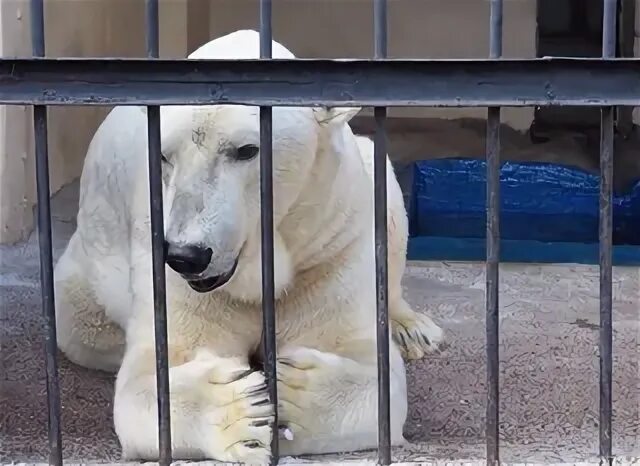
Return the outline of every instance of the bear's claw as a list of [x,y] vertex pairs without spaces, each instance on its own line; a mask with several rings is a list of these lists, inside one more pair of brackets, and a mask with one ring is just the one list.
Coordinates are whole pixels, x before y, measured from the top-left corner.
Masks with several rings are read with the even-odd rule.
[[410,318],[391,319],[393,340],[398,344],[403,357],[410,360],[420,359],[427,354],[438,354],[445,348],[444,341],[444,331],[437,325],[426,315],[413,312]]
[[[270,400],[264,375],[258,371],[253,371],[243,378],[226,385],[211,384],[212,394],[212,400],[216,400],[218,409],[216,416],[210,422],[217,424],[216,441],[223,445],[224,452],[220,455],[213,451],[211,456],[216,459],[222,461],[242,462],[252,464],[267,464],[271,454],[270,447],[272,432],[271,426],[274,421],[274,407]],[[232,377],[222,377],[227,380]]]

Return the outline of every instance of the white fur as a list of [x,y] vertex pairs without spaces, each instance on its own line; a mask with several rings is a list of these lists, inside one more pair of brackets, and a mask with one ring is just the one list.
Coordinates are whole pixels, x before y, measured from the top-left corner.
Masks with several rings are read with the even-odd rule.
[[[377,394],[375,273],[373,238],[373,145],[369,139],[354,136],[347,123],[359,109],[288,108],[273,108],[274,234],[280,421],[293,431],[293,440],[281,440],[282,454],[308,454],[374,448],[377,441]],[[166,267],[173,457],[263,463],[268,460],[273,407],[266,396],[264,375],[256,371],[248,375],[249,357],[259,345],[261,330],[261,283],[259,158],[241,163],[224,154],[229,145],[259,144],[259,109],[245,106],[163,107],[161,111],[162,149],[171,164],[163,167],[165,235],[172,242],[206,244],[214,253],[206,276],[227,272],[238,255],[238,269],[227,284],[211,293],[196,294],[178,274]],[[78,227],[55,269],[59,346],[72,361],[87,367],[118,372],[114,405],[114,423],[126,458],[156,459],[158,455],[151,250],[148,183],[146,113],[141,107],[117,107],[109,114],[91,141],[82,175]],[[407,221],[399,185],[387,160],[389,232],[389,304],[393,337],[390,342],[392,443],[403,443],[402,430],[407,410],[405,371],[401,354],[415,358],[438,348],[443,332],[427,316],[415,314],[402,297],[400,282],[405,265]],[[189,58],[258,58],[258,33],[239,31],[209,42]],[[273,42],[274,58],[290,58],[294,56],[280,44]]]

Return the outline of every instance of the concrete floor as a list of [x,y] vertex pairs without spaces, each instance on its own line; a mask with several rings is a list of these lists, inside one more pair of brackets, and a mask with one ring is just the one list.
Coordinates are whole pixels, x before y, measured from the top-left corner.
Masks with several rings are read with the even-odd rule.
[[[598,462],[598,272],[597,267],[565,265],[509,265],[501,266],[501,354],[501,458],[508,463],[557,463]],[[408,300],[419,310],[428,309],[448,333],[449,348],[442,354],[408,365],[410,411],[405,430],[411,445],[394,451],[395,462],[483,461],[484,455],[485,373],[484,322],[484,264],[438,263],[410,263],[404,281]],[[38,275],[37,239],[34,234],[27,242],[12,246],[0,246],[0,463],[47,462],[46,421],[46,396],[43,361],[44,349]],[[640,461],[640,269],[617,267],[614,271],[614,397],[613,446],[620,463]],[[73,463],[118,461],[120,453],[111,420],[112,376],[77,368],[61,357],[60,362],[64,456]],[[74,217],[77,201],[77,184],[61,191],[53,200],[55,258],[59,255],[74,228]],[[357,454],[312,459],[327,464],[332,461],[352,459],[360,463],[376,457],[371,451]]]

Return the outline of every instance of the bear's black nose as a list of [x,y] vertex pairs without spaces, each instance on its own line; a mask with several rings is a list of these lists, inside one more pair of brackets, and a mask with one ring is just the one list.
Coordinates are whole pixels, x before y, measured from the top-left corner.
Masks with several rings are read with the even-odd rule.
[[181,274],[190,275],[194,275],[199,274],[205,271],[211,261],[212,253],[212,249],[193,245],[177,245],[169,243],[165,243],[166,256],[165,259],[167,264],[175,271]]

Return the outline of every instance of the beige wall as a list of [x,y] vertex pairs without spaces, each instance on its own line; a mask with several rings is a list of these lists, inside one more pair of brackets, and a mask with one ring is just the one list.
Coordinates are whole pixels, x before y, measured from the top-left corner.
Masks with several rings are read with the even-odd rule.
[[[145,1],[141,0],[45,0],[45,35],[47,56],[55,57],[84,56],[103,57],[110,56],[145,57],[144,16]],[[3,149],[0,155],[0,243],[21,240],[33,227],[33,209],[36,196],[35,185],[35,163],[33,154],[32,113],[30,107],[0,107],[0,145]],[[49,107],[49,144],[51,193],[55,192],[80,174],[87,147],[94,132],[109,108],[105,107],[77,107]],[[208,4],[201,0],[160,0],[160,51],[162,57],[185,57],[188,39],[199,42],[206,40],[208,27],[206,13],[200,17],[193,10],[200,4],[200,11],[206,11]],[[0,49],[3,56],[31,56],[29,9],[29,0],[0,0]],[[189,17],[194,18],[194,27],[187,35],[187,22]]]
[[[31,124],[32,114],[30,107],[8,106],[0,106],[0,242],[16,240],[32,225],[33,219],[32,209],[34,196],[34,167]],[[1,1],[0,6],[0,47],[3,56],[27,56],[30,52],[30,38],[28,26],[28,13],[23,2]]]

